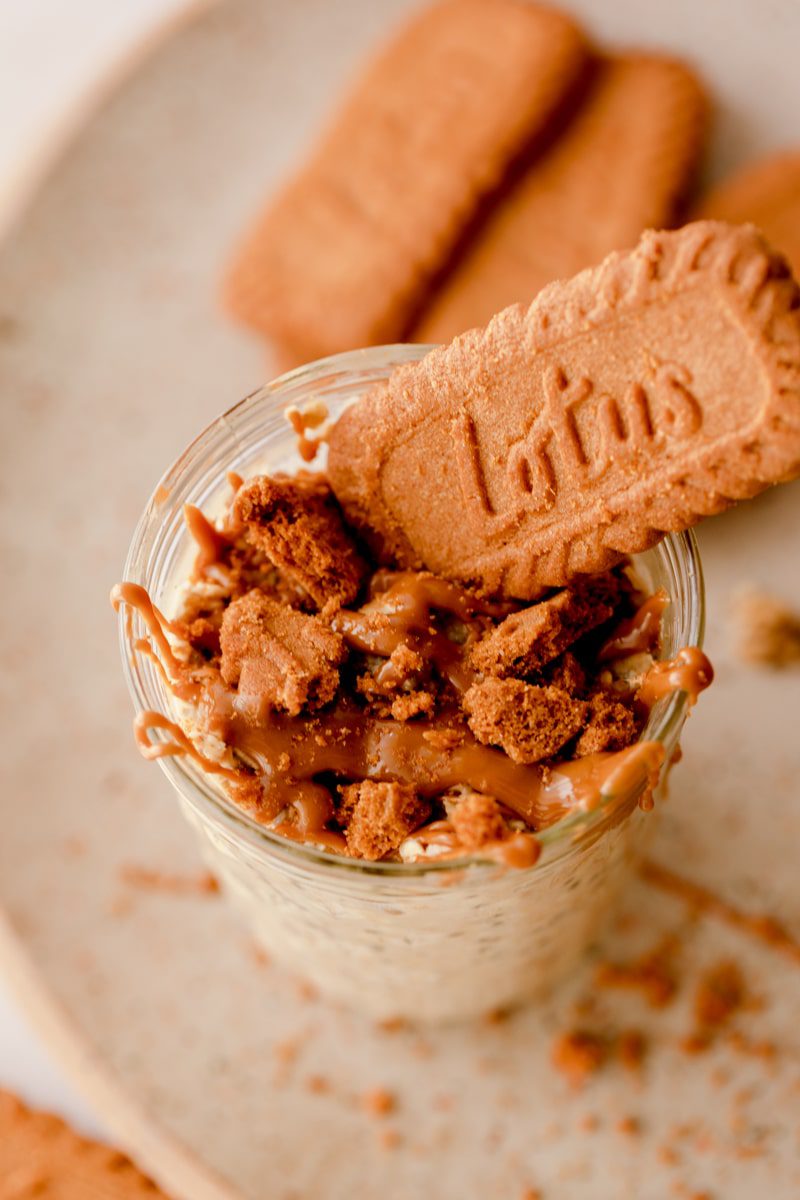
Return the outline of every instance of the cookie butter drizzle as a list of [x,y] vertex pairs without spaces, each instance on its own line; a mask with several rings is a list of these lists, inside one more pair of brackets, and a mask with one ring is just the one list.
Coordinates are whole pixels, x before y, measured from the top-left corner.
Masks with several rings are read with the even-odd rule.
[[599,650],[597,657],[598,663],[608,662],[630,655],[654,651],[658,643],[663,614],[668,602],[668,597],[662,589],[647,598],[630,618],[619,623],[614,632]]
[[[515,764],[502,752],[479,744],[467,730],[444,719],[407,723],[375,718],[344,702],[304,723],[275,712],[263,713],[256,725],[244,711],[236,691],[224,684],[217,670],[204,662],[194,662],[188,645],[180,658],[166,634],[180,640],[180,626],[166,619],[140,585],[123,582],[111,591],[115,609],[124,604],[138,611],[150,634],[134,642],[134,649],[153,657],[174,697],[192,706],[198,733],[212,735],[236,755],[227,766],[203,753],[178,723],[155,711],[138,714],[135,727],[137,742],[146,758],[187,755],[208,773],[223,777],[240,790],[257,783],[260,794],[255,816],[289,838],[344,852],[344,835],[327,827],[335,812],[330,792],[314,778],[329,772],[348,779],[392,780],[413,785],[422,796],[432,796],[462,784],[493,796],[537,832],[573,812],[591,810],[613,796],[648,808],[665,752],[659,742],[641,741],[617,753],[598,753],[547,768]],[[359,612],[341,609],[331,619],[332,626],[355,649],[386,658],[377,678],[388,683],[395,669],[390,656],[401,644],[412,649],[462,693],[474,679],[465,653],[481,631],[475,615],[502,617],[511,607],[487,602],[445,580],[409,572],[377,571],[372,579],[369,600]],[[668,662],[655,663],[644,678],[637,699],[648,708],[674,690],[684,690],[692,701],[711,680],[711,668],[701,651],[690,647]],[[666,597],[657,593],[605,643],[602,653],[607,660],[654,647]],[[187,506],[186,522],[198,545],[197,573],[202,573],[217,561],[228,540],[197,509]],[[514,834],[500,842],[482,847],[479,854],[513,866],[532,865],[540,850],[530,834]],[[439,858],[462,854],[447,820],[432,823],[415,834],[440,847]],[[461,625],[461,639],[454,640],[431,623],[431,608],[450,614]],[[159,731],[165,740],[151,742],[150,732]]]
[[713,680],[713,670],[705,654],[697,647],[685,647],[672,659],[653,663],[647,672],[637,693],[637,700],[650,710],[660,699],[677,691],[684,692],[691,707],[695,704],[699,695]]
[[[510,606],[483,601],[454,584],[437,577],[409,572],[377,571],[370,584],[370,600],[358,612],[342,609],[332,617],[331,625],[354,649],[388,658],[376,676],[378,684],[398,682],[397,669],[389,656],[402,645],[419,654],[424,664],[429,663],[462,694],[473,683],[474,673],[467,663],[466,651],[481,631],[474,619],[476,613],[491,616],[502,616],[513,610]],[[460,643],[433,627],[431,621],[431,608],[448,613],[462,623],[466,638]]]

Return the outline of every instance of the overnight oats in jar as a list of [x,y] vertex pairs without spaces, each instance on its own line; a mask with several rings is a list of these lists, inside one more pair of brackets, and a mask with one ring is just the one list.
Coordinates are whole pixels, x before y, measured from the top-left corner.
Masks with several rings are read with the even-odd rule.
[[597,931],[644,844],[689,705],[712,676],[702,652],[702,579],[693,537],[674,533],[643,554],[532,600],[515,600],[393,561],[357,536],[325,476],[324,425],[429,348],[399,345],[343,354],[294,371],[236,406],[206,430],[165,476],[137,527],[121,584],[115,590],[126,673],[137,710],[136,733],[143,754],[160,762],[198,835],[207,861],[270,954],[330,995],[379,1018],[450,1021],[521,1001],[550,988],[575,962]]

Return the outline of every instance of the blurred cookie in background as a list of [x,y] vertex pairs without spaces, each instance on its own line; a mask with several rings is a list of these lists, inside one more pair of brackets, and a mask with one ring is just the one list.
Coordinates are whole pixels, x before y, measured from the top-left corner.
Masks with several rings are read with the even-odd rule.
[[752,222],[760,228],[768,239],[785,254],[795,274],[800,274],[800,148],[774,154],[747,165],[709,191],[699,205],[697,216],[723,220],[733,223]]
[[492,315],[515,302],[529,302],[549,281],[574,275],[614,250],[630,247],[646,227],[662,228],[678,224],[705,148],[709,107],[702,84],[688,67],[670,58],[636,53],[612,57],[599,64],[589,94],[562,136],[515,184],[483,225],[415,330],[414,341],[445,342],[469,328],[486,324]]
[[368,65],[307,162],[269,204],[237,252],[225,284],[225,305],[236,318],[271,340],[284,363],[304,361],[335,352],[400,339],[418,311],[431,278],[439,272],[475,213],[502,181],[513,158],[547,136],[556,117],[580,82],[589,57],[583,36],[569,16],[519,0],[443,0],[415,15]]

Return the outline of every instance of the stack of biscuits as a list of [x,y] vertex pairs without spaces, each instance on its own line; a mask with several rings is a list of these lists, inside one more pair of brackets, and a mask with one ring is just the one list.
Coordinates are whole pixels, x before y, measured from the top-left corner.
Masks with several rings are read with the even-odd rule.
[[597,51],[571,17],[527,0],[440,0],[415,14],[366,66],[304,165],[267,204],[236,252],[225,281],[225,303],[231,315],[269,340],[282,367],[363,346],[400,341],[447,342],[514,302],[528,302],[550,281],[571,276],[617,249],[630,248],[645,228],[671,228],[693,214],[759,225],[797,268],[800,264],[800,154],[783,154],[746,171],[698,201],[695,192],[708,132],[709,105],[703,85],[690,66],[656,53]]

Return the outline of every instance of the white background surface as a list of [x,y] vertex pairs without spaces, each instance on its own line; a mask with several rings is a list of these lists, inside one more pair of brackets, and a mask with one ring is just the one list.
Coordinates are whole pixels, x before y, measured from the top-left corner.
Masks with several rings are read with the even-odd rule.
[[[124,71],[132,66],[187,13],[202,6],[195,0],[0,0],[0,237],[14,221],[55,156]],[[0,976],[0,1087],[10,1088],[35,1105],[59,1112],[87,1133],[103,1134],[102,1120],[84,1103],[32,1030]]]

